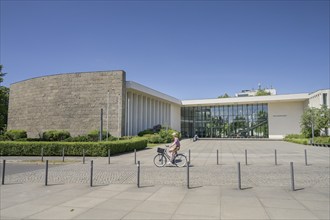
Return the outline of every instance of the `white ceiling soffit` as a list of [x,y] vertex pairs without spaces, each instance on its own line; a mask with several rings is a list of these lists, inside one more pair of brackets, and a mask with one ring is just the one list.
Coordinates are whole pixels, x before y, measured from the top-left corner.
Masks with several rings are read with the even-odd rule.
[[126,81],[126,89],[129,90],[134,90],[141,93],[145,93],[147,95],[162,99],[166,101],[174,103],[180,105],[182,104],[180,100],[173,97],[157,91],[153,89],[147,87],[132,81]]

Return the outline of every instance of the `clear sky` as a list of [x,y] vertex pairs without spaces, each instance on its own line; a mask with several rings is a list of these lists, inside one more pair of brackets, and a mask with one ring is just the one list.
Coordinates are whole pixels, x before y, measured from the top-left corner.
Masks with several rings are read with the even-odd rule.
[[1,40],[0,62],[4,67],[3,72],[8,72],[3,85],[8,86],[12,83],[39,76],[64,73],[111,70],[124,70],[127,74],[127,80],[136,82],[180,99],[214,98],[225,93],[231,96],[244,89],[258,88],[258,82],[263,87],[273,87],[280,94],[312,92],[319,89],[329,88],[329,1],[312,0],[242,1],[134,1],[87,0],[66,1],[62,0],[30,1],[1,0]]

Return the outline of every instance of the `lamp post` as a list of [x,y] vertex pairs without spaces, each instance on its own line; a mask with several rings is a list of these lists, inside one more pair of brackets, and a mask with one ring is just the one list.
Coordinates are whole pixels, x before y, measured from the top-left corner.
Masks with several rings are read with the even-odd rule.
[[110,94],[108,89],[107,98],[107,128],[106,141],[108,141],[109,127],[109,94]]

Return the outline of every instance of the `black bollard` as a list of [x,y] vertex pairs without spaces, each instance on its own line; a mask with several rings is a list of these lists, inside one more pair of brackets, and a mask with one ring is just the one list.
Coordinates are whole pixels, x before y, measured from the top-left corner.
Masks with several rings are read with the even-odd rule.
[[190,186],[189,181],[190,181],[189,177],[189,173],[190,161],[188,161],[187,164],[187,187],[189,190]]
[[140,161],[138,161],[137,166],[137,187],[140,188]]
[[136,149],[134,149],[134,164],[137,164],[136,159]]
[[64,162],[64,156],[65,158],[64,151],[64,147],[62,150],[62,162]]
[[108,164],[110,164],[110,159],[111,151],[112,150],[108,149]]
[[90,179],[90,185],[92,188],[93,184],[93,160],[91,160],[91,169],[90,176],[91,174]]
[[46,164],[45,173],[45,186],[49,185],[48,184],[48,160],[46,160]]
[[189,149],[188,160],[190,165],[191,159],[191,150]]
[[41,148],[41,160],[43,163],[43,155],[44,153],[43,148]]
[[308,166],[307,159],[307,150],[306,149],[304,150],[305,156],[305,165]]
[[218,155],[219,153],[217,149],[217,165],[219,165],[219,159]]
[[3,160],[3,166],[2,179],[2,185],[6,184],[4,183],[5,181],[5,172],[6,160]]
[[85,149],[83,149],[83,164],[85,164]]
[[294,174],[293,162],[290,162],[290,166],[291,176],[291,187],[292,191],[295,191]]
[[275,165],[277,165],[277,150],[275,148]]
[[248,165],[247,160],[247,150],[245,148],[245,165]]
[[238,189],[241,190],[241,171],[240,162],[238,162]]

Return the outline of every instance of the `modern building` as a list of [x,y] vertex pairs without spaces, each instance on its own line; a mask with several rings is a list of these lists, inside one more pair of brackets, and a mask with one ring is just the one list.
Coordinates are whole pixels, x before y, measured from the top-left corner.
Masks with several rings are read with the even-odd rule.
[[159,124],[181,131],[184,137],[191,137],[197,133],[200,137],[215,138],[247,137],[274,138],[281,138],[287,134],[300,133],[300,118],[306,106],[319,107],[323,104],[330,106],[330,89],[321,90],[311,93],[281,95],[237,97],[221,99],[180,100],[137,83],[126,81],[126,72],[120,71],[109,71],[59,74],[34,78],[15,83],[10,86],[8,122],[8,130],[15,129],[23,129],[27,131],[29,137],[37,137],[46,130],[67,130],[74,136],[86,134],[91,131],[100,129],[102,117],[103,130],[107,130],[114,136],[128,136],[135,135],[141,131]]

